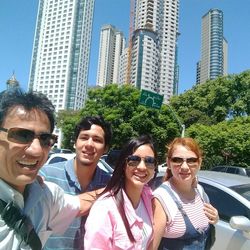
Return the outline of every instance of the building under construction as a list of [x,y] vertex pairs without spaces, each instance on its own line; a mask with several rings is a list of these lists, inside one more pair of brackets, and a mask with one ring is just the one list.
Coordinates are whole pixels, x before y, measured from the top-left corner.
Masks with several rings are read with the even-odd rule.
[[[132,84],[138,88],[152,91],[164,96],[164,101],[166,104],[172,95],[177,93],[178,89],[177,43],[178,34],[179,0],[130,0],[130,12],[129,31],[128,46],[125,50],[121,42],[117,45],[117,41],[121,41],[113,38],[117,32],[112,32],[111,26],[103,27],[101,33],[99,57],[98,63],[97,84],[103,86],[110,83],[127,84]],[[119,73],[115,81],[111,81],[110,75],[116,75],[114,65],[119,65]],[[113,59],[113,56],[119,52],[120,54],[119,63]],[[112,47],[112,53],[108,53]],[[107,59],[111,57],[112,61]]]
[[167,102],[177,89],[178,81],[177,58],[176,59],[177,51],[178,25],[179,11],[179,0],[131,0],[130,21],[130,41],[128,51],[127,77],[126,82],[135,85],[137,88],[149,90],[156,92],[164,96],[164,102]]

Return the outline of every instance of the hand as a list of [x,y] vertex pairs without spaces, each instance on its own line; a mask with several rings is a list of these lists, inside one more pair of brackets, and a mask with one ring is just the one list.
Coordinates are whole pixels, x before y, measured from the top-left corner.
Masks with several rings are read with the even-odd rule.
[[214,208],[211,204],[207,203],[204,203],[204,210],[205,214],[208,218],[210,224],[216,224],[218,222],[219,218],[218,212],[216,208]]

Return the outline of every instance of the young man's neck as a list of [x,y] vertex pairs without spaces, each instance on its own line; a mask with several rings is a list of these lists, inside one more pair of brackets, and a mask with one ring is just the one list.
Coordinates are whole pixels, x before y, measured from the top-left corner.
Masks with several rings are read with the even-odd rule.
[[96,171],[97,163],[96,164],[88,165],[89,166],[84,165],[76,159],[74,161],[74,170],[80,184],[82,189],[85,191],[89,185],[93,178],[95,171]]

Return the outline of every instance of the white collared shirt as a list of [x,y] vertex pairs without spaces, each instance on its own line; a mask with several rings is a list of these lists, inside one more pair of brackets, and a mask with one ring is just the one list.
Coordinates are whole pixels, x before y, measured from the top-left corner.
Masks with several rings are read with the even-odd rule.
[[[43,246],[51,234],[54,233],[62,234],[67,228],[78,213],[80,205],[79,198],[76,196],[65,195],[63,190],[54,183],[46,182],[42,187],[37,181],[27,186],[25,192],[26,196],[24,200],[23,195],[8,185],[7,183],[0,179],[0,198],[6,202],[14,201],[14,202],[30,219],[41,241]],[[14,230],[9,228],[2,219],[0,214],[0,250],[22,250],[31,248],[22,242],[19,236],[15,234]]]

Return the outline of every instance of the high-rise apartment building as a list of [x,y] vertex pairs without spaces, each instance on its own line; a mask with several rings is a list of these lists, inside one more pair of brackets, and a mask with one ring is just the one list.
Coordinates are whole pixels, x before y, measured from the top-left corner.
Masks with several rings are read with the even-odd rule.
[[131,58],[130,67],[130,82],[140,89],[145,89],[157,92],[158,93],[164,95],[164,102],[168,101],[178,88],[178,71],[176,53],[178,33],[179,5],[179,0],[135,0],[134,18],[134,22],[131,51],[131,56],[127,57]]
[[115,83],[119,83],[120,58],[120,57],[123,52],[125,48],[125,39],[123,33],[117,30],[114,26],[110,25],[104,25],[101,30],[100,38],[99,55],[98,61],[97,80],[97,85],[101,86],[105,86],[106,84]]
[[201,61],[197,63],[197,74],[196,83],[203,83],[207,80],[217,78],[218,76],[227,75],[227,46],[228,48],[227,42],[223,35],[223,11],[216,9],[211,9],[202,17],[201,52]]
[[86,98],[91,38],[93,16],[94,4],[94,0],[40,0],[39,5],[35,35],[34,40],[32,60],[30,72],[29,88],[46,94],[55,106],[57,111],[67,109],[77,110],[83,107]]

